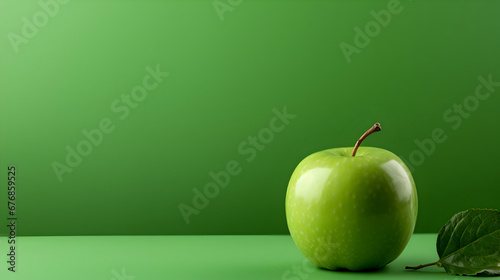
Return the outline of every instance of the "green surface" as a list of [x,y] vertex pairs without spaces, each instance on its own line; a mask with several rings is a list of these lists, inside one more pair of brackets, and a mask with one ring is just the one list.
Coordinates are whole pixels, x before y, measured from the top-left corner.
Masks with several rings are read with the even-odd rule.
[[[287,234],[284,205],[287,184],[294,168],[306,156],[319,150],[353,145],[359,136],[377,120],[385,130],[367,140],[365,145],[387,149],[409,161],[413,152],[413,172],[420,203],[416,232],[436,232],[454,213],[470,208],[499,208],[498,161],[500,150],[495,146],[486,146],[486,139],[499,139],[499,88],[477,104],[476,108],[462,117],[451,109],[474,94],[480,75],[500,82],[500,39],[498,35],[500,1],[401,1],[398,14],[393,14],[387,26],[347,62],[340,47],[341,41],[354,45],[355,27],[363,28],[374,19],[370,12],[387,9],[388,0],[362,1],[244,1],[220,19],[211,1],[103,1],[71,0],[23,43],[14,49],[8,34],[22,34],[25,18],[29,21],[42,10],[38,0],[0,0],[0,179],[5,182],[7,165],[15,164],[18,169],[18,235],[179,234]],[[82,130],[94,130],[105,117],[116,127],[60,182],[51,166],[55,162],[64,163],[68,146],[74,149],[84,138]],[[186,224],[178,208],[181,203],[193,206],[194,188],[199,190],[212,181],[210,172],[220,172],[232,159],[239,163],[241,171]],[[143,82],[147,66],[157,66],[171,74],[126,116],[121,98]],[[275,114],[272,109],[286,107],[295,117],[265,145],[252,147],[247,137],[266,132]],[[423,160],[416,157],[417,141],[431,138],[438,127],[447,135]],[[0,224],[6,223],[6,185],[0,185]],[[0,226],[0,233],[5,235],[6,227]]]
[[[437,260],[435,245],[436,234],[419,234],[413,236],[407,248],[399,258],[381,270],[373,272],[335,272],[313,268],[296,248],[290,236],[128,236],[48,237],[22,237],[18,239],[19,247],[19,262],[18,271],[14,273],[7,271],[3,260],[0,271],[0,279],[16,280],[49,279],[53,280],[64,279],[80,280],[97,279],[131,280],[133,278],[118,277],[115,273],[121,276],[132,276],[138,279],[279,279],[287,280],[310,279],[455,279],[441,269],[430,267],[417,272],[404,270],[404,266],[430,262]],[[5,251],[5,238],[0,238],[2,256]]]

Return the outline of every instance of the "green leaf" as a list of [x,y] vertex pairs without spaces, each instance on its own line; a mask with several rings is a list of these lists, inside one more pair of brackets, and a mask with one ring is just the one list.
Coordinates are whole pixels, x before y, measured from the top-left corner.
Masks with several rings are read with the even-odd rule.
[[471,209],[456,214],[442,227],[439,233],[437,241],[437,251],[440,259],[437,263],[438,267],[443,267],[449,274],[458,275],[500,275],[500,213],[498,210],[476,209]]

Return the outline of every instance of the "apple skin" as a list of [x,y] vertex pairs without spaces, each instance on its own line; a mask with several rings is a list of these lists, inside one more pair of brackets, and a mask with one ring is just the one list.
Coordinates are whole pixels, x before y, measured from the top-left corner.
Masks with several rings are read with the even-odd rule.
[[381,268],[396,259],[405,248],[413,232],[417,216],[418,205],[415,184],[410,172],[402,160],[394,154],[384,149],[369,147],[360,147],[355,157],[351,156],[353,147],[331,149],[318,152],[306,157],[296,168],[290,180],[286,195],[286,214],[289,231],[295,243],[306,258],[318,267],[333,270],[347,269],[353,271],[372,270]]

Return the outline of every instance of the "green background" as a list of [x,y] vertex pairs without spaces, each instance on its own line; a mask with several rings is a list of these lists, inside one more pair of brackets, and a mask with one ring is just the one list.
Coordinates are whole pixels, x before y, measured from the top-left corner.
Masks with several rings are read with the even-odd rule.
[[[498,157],[500,87],[465,118],[456,130],[442,115],[475,93],[479,74],[500,82],[500,38],[498,34],[500,1],[401,1],[402,12],[392,15],[391,21],[348,63],[339,46],[342,41],[354,45],[355,26],[362,28],[374,18],[369,12],[387,9],[387,1],[244,1],[219,17],[211,1],[70,1],[15,53],[8,33],[22,34],[23,16],[31,21],[34,14],[42,10],[37,1],[4,1],[0,2],[0,159],[3,182],[0,193],[0,221],[4,225],[6,215],[7,165],[15,165],[17,169],[18,235],[216,234],[287,234],[284,207],[286,186],[295,166],[307,155],[323,149],[353,145],[360,135],[378,120],[384,130],[366,140],[365,145],[388,149],[411,163],[410,156],[418,147],[414,141],[430,138],[434,129],[441,127],[448,137],[420,164],[413,164],[419,199],[419,215],[415,232],[436,232],[454,213],[470,208],[499,208]],[[180,203],[192,204],[194,188],[200,189],[211,180],[209,173],[224,170],[229,160],[239,161],[242,171],[186,225],[178,208]],[[111,119],[116,128],[60,182],[50,165],[55,161],[64,162],[67,145],[74,147],[85,138],[80,131],[97,128],[103,118]],[[171,73],[124,121],[109,109],[112,102],[141,83],[148,65]],[[269,126],[274,109],[283,110],[297,116],[250,161],[237,150],[240,144]],[[6,234],[6,226],[1,226],[0,233]]]

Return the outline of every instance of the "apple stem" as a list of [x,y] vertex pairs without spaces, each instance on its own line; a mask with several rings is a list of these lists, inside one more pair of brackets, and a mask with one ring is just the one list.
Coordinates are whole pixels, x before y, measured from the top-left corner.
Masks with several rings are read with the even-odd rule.
[[437,264],[439,262],[437,261],[432,263],[426,264],[421,264],[417,266],[406,266],[405,269],[411,269],[415,270],[420,269],[424,267],[432,266]]
[[358,149],[361,144],[362,141],[368,136],[374,132],[382,130],[381,129],[381,125],[378,123],[376,123],[368,130],[362,135],[356,143],[352,153],[353,158],[355,156]]

